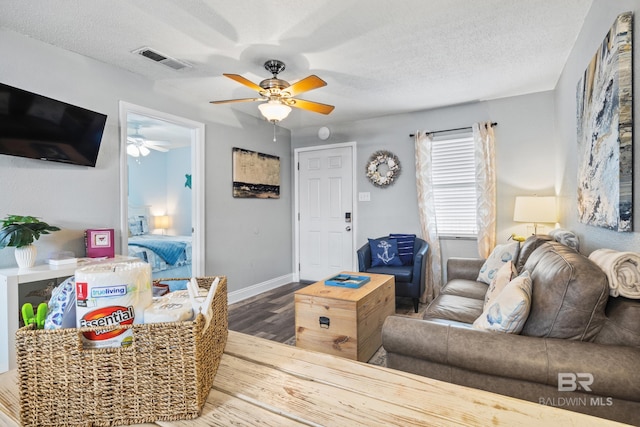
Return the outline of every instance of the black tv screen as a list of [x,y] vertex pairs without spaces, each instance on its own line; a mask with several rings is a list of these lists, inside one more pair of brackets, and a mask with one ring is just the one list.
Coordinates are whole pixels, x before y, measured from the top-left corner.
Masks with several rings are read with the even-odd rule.
[[0,83],[0,154],[16,156],[74,164],[95,167],[107,116],[99,113]]

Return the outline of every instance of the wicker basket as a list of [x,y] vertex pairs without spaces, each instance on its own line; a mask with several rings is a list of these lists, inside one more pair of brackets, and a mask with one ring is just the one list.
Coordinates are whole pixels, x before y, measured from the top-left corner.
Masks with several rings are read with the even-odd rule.
[[[16,343],[22,425],[29,426],[109,426],[150,422],[158,420],[171,421],[198,417],[207,398],[225,346],[228,333],[227,277],[221,277],[212,303],[213,317],[208,328],[204,331],[205,319],[200,313],[194,321],[120,326],[133,329],[133,345],[121,348],[83,349],[80,333],[104,328],[91,328],[50,330],[33,330],[31,325],[16,331]],[[200,287],[209,289],[215,277],[197,278]]]

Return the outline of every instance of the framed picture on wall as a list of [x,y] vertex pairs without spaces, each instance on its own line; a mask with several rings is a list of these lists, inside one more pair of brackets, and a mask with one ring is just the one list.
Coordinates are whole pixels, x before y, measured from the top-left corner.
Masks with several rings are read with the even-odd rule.
[[280,160],[278,156],[271,155],[234,147],[232,156],[233,166],[233,197],[238,198],[251,198],[278,199],[280,196]]
[[632,53],[632,12],[627,12],[618,16],[588,65],[577,87],[578,180],[578,213],[580,222],[621,232],[632,232],[633,195],[632,190],[633,178]]

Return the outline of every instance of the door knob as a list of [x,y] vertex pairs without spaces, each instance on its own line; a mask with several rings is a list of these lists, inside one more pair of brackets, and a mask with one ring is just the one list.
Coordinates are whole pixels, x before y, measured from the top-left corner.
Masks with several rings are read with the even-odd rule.
[[351,227],[350,226],[346,226],[345,229],[347,231],[351,231]]

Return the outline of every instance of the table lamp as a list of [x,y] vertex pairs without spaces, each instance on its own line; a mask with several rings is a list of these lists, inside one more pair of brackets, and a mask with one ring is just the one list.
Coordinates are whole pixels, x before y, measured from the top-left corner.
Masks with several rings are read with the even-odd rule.
[[533,223],[534,227],[534,234],[537,234],[537,227],[539,223],[556,223],[557,219],[556,197],[550,196],[541,197],[533,196],[518,196],[515,200],[514,216],[513,220],[517,222],[524,222]]
[[154,224],[156,229],[161,229],[163,235],[165,234],[165,230],[169,228],[169,216],[167,215],[162,215],[158,216],[154,216]]

